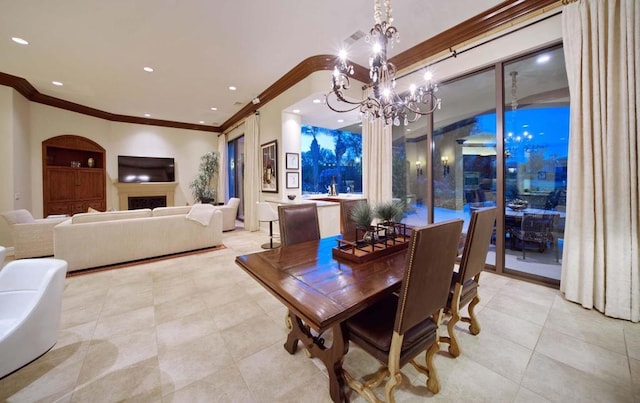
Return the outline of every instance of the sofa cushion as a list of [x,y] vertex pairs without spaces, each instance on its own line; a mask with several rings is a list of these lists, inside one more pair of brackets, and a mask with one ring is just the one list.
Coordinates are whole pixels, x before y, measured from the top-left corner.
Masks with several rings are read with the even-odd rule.
[[17,210],[7,211],[2,214],[9,224],[17,224],[30,223],[34,223],[35,221],[33,217],[29,211],[25,209],[19,209]]
[[160,207],[154,208],[152,214],[154,217],[163,216],[176,215],[187,214],[191,211],[191,206],[178,206],[174,207]]
[[152,217],[152,211],[149,209],[140,209],[138,210],[129,210],[98,213],[81,213],[77,214],[72,217],[72,223],[74,224],[109,221],[138,218]]

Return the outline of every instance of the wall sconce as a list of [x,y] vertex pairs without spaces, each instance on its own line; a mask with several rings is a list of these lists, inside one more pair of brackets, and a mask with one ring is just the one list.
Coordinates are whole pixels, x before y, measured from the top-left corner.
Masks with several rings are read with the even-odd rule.
[[421,162],[420,161],[416,161],[416,168],[417,176],[421,176],[423,175],[423,171],[421,166]]
[[442,156],[441,159],[441,164],[443,168],[443,176],[447,176],[449,173],[449,166],[448,157],[446,156]]

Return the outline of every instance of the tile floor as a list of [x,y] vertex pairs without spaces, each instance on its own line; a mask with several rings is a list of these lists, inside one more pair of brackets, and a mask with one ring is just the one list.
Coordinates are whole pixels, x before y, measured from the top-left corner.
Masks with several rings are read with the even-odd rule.
[[[267,235],[236,230],[223,236],[227,249],[69,278],[66,283],[59,340],[53,349],[34,362],[0,381],[0,401],[111,402],[115,401],[176,402],[329,402],[327,376],[321,363],[310,359],[301,351],[291,356],[282,347],[285,338],[284,307],[233,262],[236,255],[259,251]],[[550,402],[640,402],[640,325],[612,319],[565,301],[558,291],[485,272],[481,281],[481,301],[477,311],[483,329],[478,336],[472,336],[460,325],[458,333],[463,351],[460,357],[453,359],[443,350],[435,359],[441,382],[441,392],[434,396],[426,390],[424,377],[408,366],[406,379],[396,393],[397,402],[423,401]],[[352,344],[344,366],[355,375],[363,375],[377,368],[377,363]],[[353,394],[352,401],[363,402],[362,398]]]

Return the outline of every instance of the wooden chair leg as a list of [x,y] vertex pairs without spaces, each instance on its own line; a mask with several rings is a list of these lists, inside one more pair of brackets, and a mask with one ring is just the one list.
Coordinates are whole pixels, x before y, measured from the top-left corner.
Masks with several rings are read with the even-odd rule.
[[480,333],[480,326],[476,316],[474,308],[480,301],[480,299],[477,294],[476,294],[470,303],[468,307],[469,317],[469,330],[472,335],[476,335]]
[[440,387],[436,369],[433,360],[435,354],[440,348],[438,339],[437,337],[426,353],[425,359],[428,372],[427,385],[428,390],[435,394],[439,392]]
[[385,386],[385,394],[387,402],[394,403],[395,399],[393,395],[394,390],[402,381],[402,376],[400,372],[400,358],[403,339],[404,337],[394,331],[391,343],[389,354],[388,368],[389,372],[389,379]]
[[454,294],[452,298],[450,311],[451,317],[448,322],[447,329],[448,337],[439,337],[439,341],[449,344],[448,351],[454,358],[460,356],[460,349],[457,340],[455,332],[455,326],[457,322],[465,319],[460,316],[459,306],[460,298],[462,291],[462,286],[458,283],[455,287]]
[[[475,312],[475,307],[480,301],[479,295],[478,295],[477,290],[475,296],[469,304],[468,308],[469,318],[463,318],[462,321],[469,324],[469,330],[472,335],[476,335],[479,334],[481,329]],[[473,278],[479,284],[480,273]]]

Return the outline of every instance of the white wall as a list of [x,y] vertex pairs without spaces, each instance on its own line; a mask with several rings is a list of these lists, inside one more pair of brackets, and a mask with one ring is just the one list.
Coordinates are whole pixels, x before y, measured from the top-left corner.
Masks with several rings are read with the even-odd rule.
[[[0,179],[1,183],[0,190],[0,211],[5,211],[13,209],[13,192],[14,188],[13,183],[14,177],[13,170],[13,146],[14,142],[13,133],[13,89],[9,87],[0,86]],[[3,219],[0,219],[0,245],[9,246],[13,245],[8,227]]]
[[14,141],[13,134],[13,89],[9,87],[0,86],[0,178],[2,182],[0,189],[0,211],[4,211],[13,209],[13,145]]
[[[194,178],[199,166],[201,156],[210,151],[217,151],[218,133],[189,130],[111,122],[110,126],[110,137],[108,147],[102,145],[108,149],[107,162],[107,170],[109,179],[113,182],[117,182],[117,155],[149,156],[158,157],[174,157],[176,164],[176,179],[177,185],[175,197],[175,205],[194,204],[189,184]],[[118,203],[116,187],[112,185],[109,197],[108,204],[117,208]]]
[[30,145],[29,129],[30,127],[30,102],[22,96],[17,91],[13,91],[13,153],[14,157],[13,166],[13,197],[13,209],[30,209],[33,201],[30,183],[31,167],[29,155]]
[[[293,152],[300,153],[300,128],[301,122],[300,117],[290,113],[282,113],[285,109],[313,94],[326,93],[329,87],[331,71],[317,71],[284,92],[279,96],[259,109],[260,115],[260,135],[259,144],[263,144],[273,140],[278,140],[278,194],[264,193],[260,194],[260,200],[269,199],[284,199],[286,194],[297,193],[292,189],[286,190],[285,157],[285,152]],[[360,82],[352,81],[352,87],[359,88]],[[298,138],[294,139],[291,134],[297,129]]]
[[[0,176],[6,185],[2,187],[0,198],[0,210],[4,211],[16,208],[28,208],[35,217],[42,217],[43,212],[42,177],[42,142],[49,138],[65,134],[73,134],[91,139],[106,149],[107,185],[107,209],[118,208],[117,190],[113,184],[117,179],[117,155],[172,157],[176,159],[176,180],[179,184],[176,190],[175,205],[193,204],[189,184],[197,172],[200,156],[206,152],[217,150],[217,133],[115,122],[105,120],[29,101],[9,87],[0,86]],[[0,227],[0,241],[3,245],[8,243]],[[12,200],[15,193],[20,193],[20,200]]]

